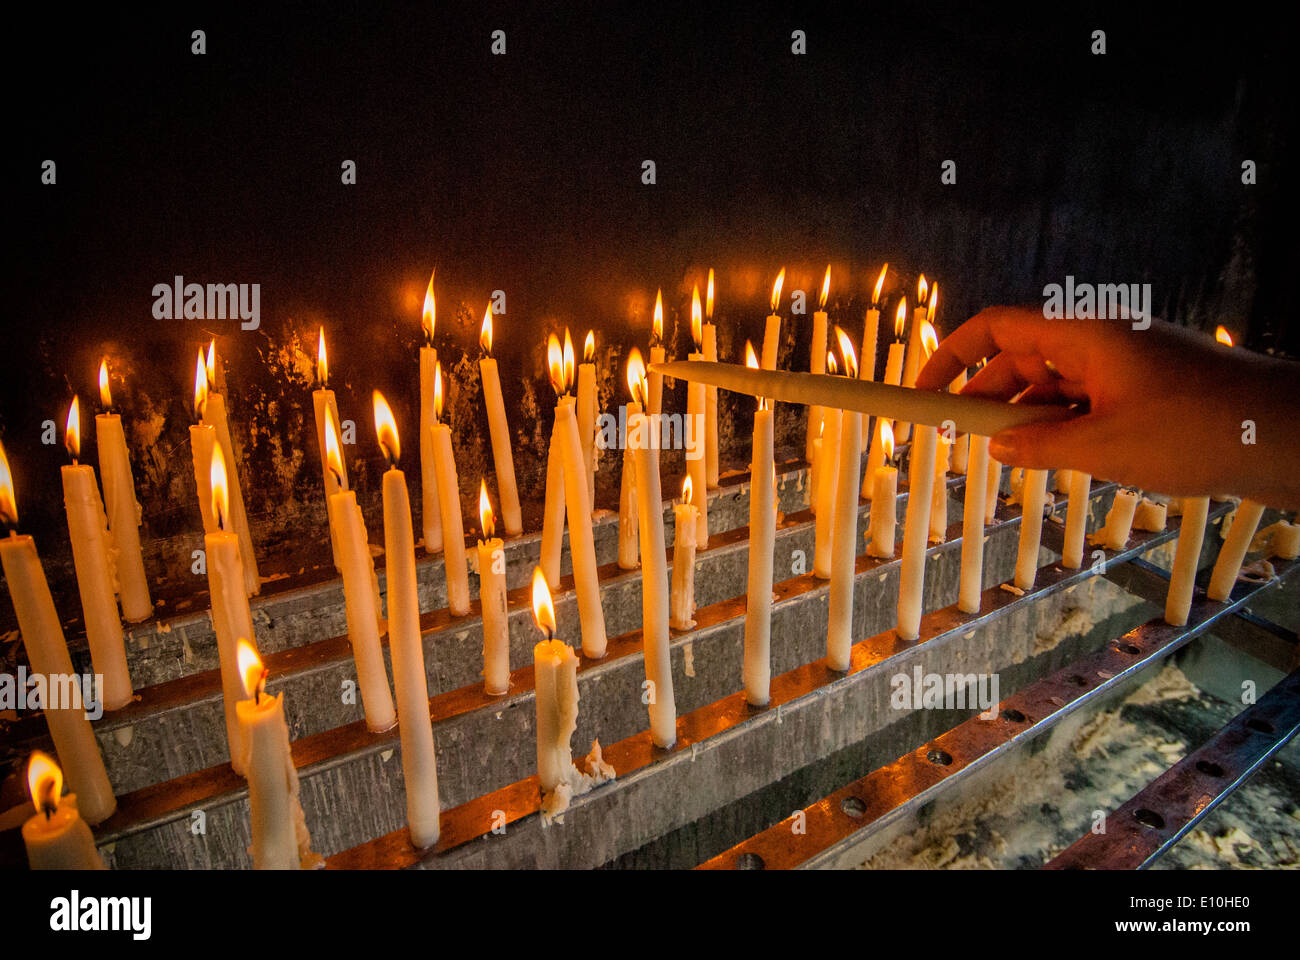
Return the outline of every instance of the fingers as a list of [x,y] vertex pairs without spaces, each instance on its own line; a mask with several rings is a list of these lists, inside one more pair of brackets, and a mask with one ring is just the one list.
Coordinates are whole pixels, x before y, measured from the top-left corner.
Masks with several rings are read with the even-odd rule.
[[1131,443],[1131,434],[1126,435],[1118,417],[1089,414],[1065,421],[1028,424],[1000,432],[990,439],[990,454],[1001,462],[1032,469],[1049,469],[1066,467],[1085,470],[1093,475],[1118,477],[1115,468],[1116,461],[1123,461],[1122,453],[1126,440]]

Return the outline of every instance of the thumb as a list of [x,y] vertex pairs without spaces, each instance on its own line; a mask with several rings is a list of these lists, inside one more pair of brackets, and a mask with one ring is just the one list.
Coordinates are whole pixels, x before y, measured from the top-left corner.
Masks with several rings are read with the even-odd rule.
[[1001,462],[1031,469],[1049,469],[1060,468],[1081,469],[1093,473],[1104,470],[1103,463],[1122,436],[1121,424],[1112,416],[1088,414],[1077,418],[1063,421],[1031,423],[1001,431],[990,439],[989,454]]

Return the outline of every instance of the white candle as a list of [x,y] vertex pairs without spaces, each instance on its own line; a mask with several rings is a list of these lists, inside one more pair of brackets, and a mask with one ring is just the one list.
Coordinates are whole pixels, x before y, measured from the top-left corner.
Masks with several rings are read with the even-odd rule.
[[674,629],[689,630],[697,624],[694,619],[695,605],[694,572],[696,549],[696,525],[697,509],[693,503],[693,491],[691,477],[684,478],[682,501],[674,504],[674,545],[670,605],[670,624]]
[[1116,494],[1111,508],[1107,515],[1103,529],[1096,534],[1094,539],[1102,543],[1108,550],[1117,551],[1125,549],[1130,535],[1134,515],[1140,496],[1134,491],[1121,489]]
[[534,646],[534,678],[536,721],[536,743],[539,786],[544,796],[571,782],[574,774],[570,740],[577,724],[579,694],[576,676],[577,659],[572,647],[561,640],[554,638],[555,622],[549,589],[540,568],[535,568],[533,578],[533,603],[535,619],[546,637]]
[[420,627],[409,497],[403,472],[395,467],[401,455],[395,420],[385,400],[377,391],[374,396],[376,430],[390,468],[383,476],[383,491],[389,642],[397,704],[409,832],[415,849],[431,848],[437,841],[441,830],[436,761]]
[[[826,358],[828,325],[828,315],[825,308],[829,292],[830,268],[828,264],[820,293],[819,309],[814,312],[809,371],[816,374],[826,373]],[[805,442],[805,458],[810,464],[813,459],[813,447],[815,439],[820,435],[822,408],[818,405],[810,405],[807,409],[807,416]]]
[[900,638],[906,641],[918,640],[922,609],[925,564],[934,477],[933,471],[937,445],[937,427],[921,425],[912,441],[909,492],[905,519],[903,552],[900,573],[900,587],[897,631]]
[[[954,441],[951,457],[951,472],[960,475],[966,475],[968,466],[970,434],[964,432]],[[950,386],[950,392],[960,394],[968,381],[969,375],[967,370],[963,370]]]
[[897,485],[898,471],[892,464],[893,450],[892,427],[887,419],[877,418],[876,435],[884,434],[873,438],[873,444],[880,440],[886,462],[875,468],[871,476],[872,492],[870,519],[870,541],[867,553],[874,557],[884,559],[893,559],[896,534]]
[[[707,486],[707,456],[704,443],[696,442],[693,451],[687,447],[686,468],[695,489],[701,492],[697,509],[696,546],[702,551],[708,547],[708,515],[706,490]],[[688,423],[687,428],[693,437],[703,440],[706,429],[706,386],[702,383],[688,382],[687,412]],[[697,288],[694,295],[692,328],[694,333],[700,333],[700,305]],[[691,353],[689,359],[702,361],[703,353]]]
[[1249,499],[1243,499],[1239,505],[1232,520],[1230,528],[1215,563],[1207,591],[1207,599],[1223,602],[1228,601],[1263,513],[1264,505]]
[[105,870],[88,825],[79,814],[76,794],[69,794],[61,798],[62,772],[54,761],[44,753],[37,751],[32,754],[28,767],[28,781],[30,794],[37,813],[23,824],[21,832],[31,870]]
[[65,444],[74,462],[61,468],[66,515],[87,640],[95,672],[103,678],[97,694],[106,711],[118,710],[133,700],[133,689],[126,658],[123,630],[115,592],[115,574],[112,563],[112,542],[93,467],[79,464],[79,402],[75,396],[69,412]]
[[215,392],[215,357],[214,346],[210,345],[206,367],[208,393],[202,409],[202,420],[214,428],[216,445],[220,446],[226,463],[229,507],[229,522],[238,539],[242,562],[242,568],[246,592],[251,596],[260,593],[260,582],[253,543],[244,503],[224,399],[220,393]]
[[139,539],[141,509],[137,500],[127,445],[120,416],[111,413],[111,398],[106,361],[102,361],[99,373],[100,392],[105,412],[96,416],[96,430],[100,475],[102,480],[109,532],[116,550],[115,563],[119,596],[123,615],[129,622],[139,622],[149,617],[153,610]]
[[329,505],[337,533],[349,640],[352,648],[367,726],[373,732],[389,730],[397,721],[380,642],[380,626],[381,616],[378,584],[363,517],[354,492],[348,489],[334,415],[327,410],[326,439],[327,467],[341,488],[330,497]]
[[1204,537],[1209,505],[1209,497],[1190,497],[1182,500],[1182,517],[1166,601],[1165,621],[1174,626],[1185,626],[1188,620]]
[[[965,486],[963,518],[963,525],[958,608],[965,613],[979,613],[982,591],[986,484],[981,480],[987,475],[988,437],[973,436],[970,443],[968,466],[968,480]],[[970,477],[976,478],[973,483]]]
[[1086,529],[1089,512],[1089,500],[1091,477],[1088,473],[1077,471],[1070,471],[1064,547],[1062,557],[1062,566],[1072,569],[1079,569],[1082,565],[1086,536]]
[[[558,584],[560,577],[565,517],[565,500],[563,462],[558,433],[553,427],[548,453],[545,488],[543,526],[540,549],[540,565],[547,580]],[[573,403],[573,397],[560,396],[557,402],[555,423],[559,421],[558,411],[560,404]],[[563,393],[562,383],[557,390]]]
[[321,463],[322,478],[334,565],[337,570],[343,570],[336,522],[330,507],[333,497],[342,489],[348,489],[348,479],[345,465],[340,458],[336,472],[329,463],[326,446],[326,429],[331,417],[336,425],[339,421],[338,409],[334,391],[328,388],[328,362],[322,326],[319,333],[316,372],[317,389],[312,393],[314,416]]
[[435,394],[432,426],[432,450],[437,477],[443,537],[445,578],[450,613],[454,616],[466,616],[470,609],[467,564],[457,471],[451,441],[450,427],[440,422],[442,407],[442,381],[439,363],[435,369]]
[[[860,442],[859,416],[848,411],[841,418],[839,463],[832,532],[832,554],[827,647],[827,661],[830,669],[843,672],[849,670],[853,637],[852,629],[858,528]],[[847,335],[837,326],[835,331],[846,366],[845,375],[853,379],[857,374],[855,353]]]
[[512,447],[501,389],[497,360],[485,355],[479,362],[488,416],[495,468],[505,530],[508,535],[516,536],[522,533],[522,517],[513,462]]
[[875,380],[879,336],[880,298],[889,264],[885,262],[874,287],[871,305],[865,314],[862,354],[860,360],[860,378],[871,381]]
[[480,578],[480,604],[482,612],[484,675],[485,690],[489,695],[498,696],[508,692],[510,671],[509,658],[509,643],[506,586],[506,562],[503,539],[494,537],[495,519],[488,496],[485,480],[481,480],[479,504],[481,529],[484,537],[477,544],[478,571]]
[[[895,340],[889,347],[883,383],[897,386],[901,383],[906,349],[902,337],[903,324],[905,320],[906,302],[904,298],[899,304],[894,324]],[[867,465],[864,474],[864,491],[869,498],[874,493],[868,480],[873,471],[885,463],[886,458],[879,444],[880,431],[878,427],[873,433],[873,440],[868,453]],[[892,431],[894,425],[891,421],[891,435],[897,443],[897,438]],[[877,417],[877,423],[886,418]]]
[[[629,570],[638,568],[639,562],[637,500],[635,464],[631,444],[624,442],[622,469],[620,484],[619,530],[619,545],[618,564],[621,569]],[[643,413],[640,404],[629,402],[625,410],[625,430],[634,415]]]
[[[29,536],[17,534],[11,530],[9,537],[0,538],[0,563],[13,604],[23,644],[33,673],[49,677],[73,677],[74,673],[62,628],[33,539]],[[114,812],[116,803],[93,731],[82,704],[47,704],[44,714],[55,748],[73,791],[79,795],[81,813],[91,823],[99,823]],[[12,477],[7,459],[0,446],[0,524],[13,528],[18,518]]]
[[[760,400],[755,414],[752,453],[747,586],[743,649],[743,681],[747,702],[755,706],[764,706],[769,702],[771,669],[770,645],[776,502],[774,481],[773,412],[765,400]],[[746,343],[747,365],[758,366],[752,346]]]
[[775,370],[777,367],[780,339],[781,318],[777,312],[786,269],[782,267],[774,283],[771,300],[772,313],[766,319],[764,336],[762,346],[761,367],[767,370]]
[[1001,484],[1002,464],[990,455],[988,462],[988,471],[986,480],[985,523],[992,524],[995,518],[995,514],[998,503],[998,496]]
[[941,435],[937,440],[934,481],[930,518],[929,541],[935,543],[942,543],[946,540],[948,499],[946,479],[953,443]]
[[589,502],[594,505],[595,501],[594,476],[595,466],[596,398],[596,383],[594,357],[594,333],[589,329],[584,345],[584,362],[578,365],[577,376],[576,413],[584,462],[587,476]]
[[424,548],[429,553],[442,551],[441,514],[438,495],[436,468],[433,455],[431,428],[437,358],[437,352],[433,345],[436,322],[436,302],[433,285],[434,277],[432,272],[423,303],[421,324],[424,343],[419,352],[420,404],[419,427],[419,443],[421,474],[421,519]]
[[[905,387],[914,387],[920,369],[928,357],[922,357],[923,330],[924,329],[929,288],[923,273],[918,279],[918,297],[911,330],[901,385]],[[897,441],[904,442],[909,438],[912,424],[905,422],[895,423]]]
[[823,412],[823,431],[818,466],[818,485],[815,494],[817,505],[814,528],[815,536],[813,573],[817,579],[830,579],[832,567],[832,549],[836,496],[840,471],[840,452],[843,411],[833,407],[824,407]]
[[1142,497],[1135,511],[1133,528],[1149,532],[1160,532],[1164,530],[1167,522],[1167,509],[1166,504]]
[[1030,590],[1034,585],[1037,570],[1046,493],[1047,470],[1026,469],[1022,491],[1022,516],[1017,560],[1014,577],[1014,585],[1021,590]]
[[[663,316],[662,291],[658,290],[656,295],[652,331],[653,340],[650,349],[651,364],[665,362],[666,351],[663,345]],[[644,406],[645,412],[653,418],[662,413],[663,376],[652,371],[647,378],[648,387]]]
[[[716,489],[719,485],[718,404],[718,390],[716,386],[708,385],[706,389],[706,480],[708,489]],[[705,361],[717,362],[717,334],[716,325],[707,321],[702,327],[702,350]],[[706,299],[706,318],[711,321],[713,314],[713,270],[709,269]],[[702,494],[701,499],[708,499]]]

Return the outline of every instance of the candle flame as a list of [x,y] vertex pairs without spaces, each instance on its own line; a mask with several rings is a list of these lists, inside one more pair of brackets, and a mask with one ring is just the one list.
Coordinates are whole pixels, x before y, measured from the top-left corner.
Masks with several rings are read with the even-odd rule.
[[553,638],[556,628],[556,623],[550,590],[540,566],[536,566],[534,570],[532,581],[532,602],[535,621],[548,640]]
[[554,333],[548,337],[547,348],[548,370],[551,383],[557,396],[565,394],[564,385],[563,354],[559,339]]
[[917,294],[918,302],[918,310],[926,304],[927,300],[929,285],[923,273],[918,278]]
[[229,499],[227,470],[223,449],[220,443],[215,443],[213,447],[209,473],[211,490],[211,507],[218,529],[225,530],[225,523],[229,510]]
[[819,307],[824,310],[828,299],[831,273],[831,267],[828,263],[825,273],[819,297]]
[[775,315],[778,306],[786,272],[784,267],[782,267],[774,282],[771,300],[771,309]]
[[267,671],[254,645],[247,638],[241,638],[237,641],[236,656],[237,670],[246,698],[255,699],[263,692]]
[[627,380],[630,392],[634,402],[639,404],[643,403],[645,392],[645,382],[646,372],[644,362],[638,348],[633,347],[630,352],[627,367]]
[[197,357],[195,376],[194,401],[194,411],[196,419],[202,420],[208,397],[208,382],[202,349],[200,348]]
[[112,402],[108,371],[106,358],[101,360],[99,371],[99,387],[101,402],[105,410],[110,410],[112,406]]
[[930,289],[927,304],[927,320],[933,325],[937,308],[939,289],[939,283],[936,281]]
[[683,480],[682,495],[682,504],[689,505],[693,503],[693,485],[690,477],[688,473]]
[[1220,324],[1215,331],[1215,338],[1218,343],[1231,347],[1234,346],[1233,338],[1227,329]]
[[895,442],[893,429],[890,421],[882,418],[880,421],[880,427],[881,443],[886,463],[890,462],[893,458]]
[[67,417],[64,445],[70,456],[75,461],[79,458],[80,448],[80,422],[79,401],[78,397],[74,395]]
[[62,790],[63,776],[61,769],[55,760],[41,751],[34,751],[29,759],[27,777],[30,796],[37,812],[50,816],[56,811]]
[[479,503],[479,512],[481,528],[484,540],[489,540],[493,538],[495,530],[494,513],[489,500],[485,479],[481,479]]
[[566,395],[570,392],[575,382],[575,352],[569,329],[566,326],[564,335],[563,356],[563,370]]
[[905,327],[907,310],[907,304],[906,297],[901,298],[896,311],[894,326],[895,339],[899,341],[902,340]]
[[888,267],[887,261],[882,268],[874,287],[872,303],[873,307],[877,307],[879,303],[882,290]]
[[0,444],[0,522],[12,526],[17,526],[18,516],[13,478],[8,460],[2,444]]
[[702,351],[702,316],[700,296],[698,286],[693,287],[691,322],[691,334],[697,352]]
[[850,337],[840,326],[836,325],[835,332],[839,347],[843,358],[846,375],[851,379],[856,379],[858,366],[855,349]]
[[594,331],[589,329],[584,341],[584,350],[583,359],[585,363],[591,363],[594,359],[595,346]]
[[838,365],[831,350],[827,350],[826,366],[827,372],[833,375],[838,373]]
[[347,489],[343,482],[343,464],[333,409],[326,405],[325,444],[328,469],[334,474],[341,488]]
[[663,316],[662,289],[657,290],[656,299],[653,317],[653,334],[654,342],[658,343],[662,342],[663,336]]
[[712,321],[714,306],[714,272],[713,268],[709,268],[708,272],[707,283],[705,307],[706,317]]
[[745,350],[745,363],[747,368],[756,369],[760,368],[759,362],[751,341],[747,340]]
[[920,334],[921,343],[924,351],[925,358],[928,360],[938,346],[938,338],[934,326],[927,321],[922,323]]
[[433,282],[436,269],[431,274],[423,303],[421,323],[426,346],[431,346],[435,330],[436,318],[436,305]]
[[327,388],[328,382],[328,366],[326,346],[324,337],[323,326],[321,326],[319,332],[316,371],[317,386],[322,389]]
[[441,364],[438,360],[435,365],[433,408],[434,417],[435,421],[440,420],[443,409],[443,381],[441,375]]
[[493,333],[493,328],[491,302],[490,301],[485,310],[480,332],[480,344],[485,354],[491,356]]
[[213,338],[210,342],[207,350],[205,364],[205,373],[208,384],[210,390],[215,391],[215,339]]
[[379,391],[374,391],[372,398],[376,431],[381,448],[390,466],[395,466],[400,458],[400,442],[396,422],[390,406]]

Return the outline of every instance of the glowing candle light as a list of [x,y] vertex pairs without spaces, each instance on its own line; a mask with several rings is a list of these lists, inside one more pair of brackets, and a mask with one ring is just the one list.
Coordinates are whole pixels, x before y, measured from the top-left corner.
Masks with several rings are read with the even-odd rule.
[[503,539],[495,537],[495,518],[488,495],[485,480],[481,480],[479,503],[480,527],[483,536],[477,546],[478,569],[480,578],[480,601],[483,625],[483,673],[486,693],[496,696],[505,694],[509,687],[509,643],[506,592],[506,562]]
[[[937,439],[937,427],[922,424],[917,430],[912,443],[909,492],[904,527],[904,540],[901,567],[897,633],[905,642],[918,640],[921,620],[926,552],[929,530],[929,516],[932,500]],[[930,324],[923,324],[921,346],[926,360],[937,346],[937,337]]]
[[440,810],[436,761],[420,627],[410,506],[405,477],[397,465],[400,459],[400,444],[395,419],[384,397],[376,391],[373,396],[376,431],[389,468],[383,476],[383,490],[389,642],[396,696],[410,838],[415,849],[426,849],[437,842],[440,831]]
[[331,417],[336,424],[340,420],[335,394],[328,386],[328,360],[323,328],[319,331],[316,371],[316,388],[313,392],[313,405],[317,437],[320,454],[323,486],[335,569],[342,570],[339,540],[335,519],[328,506],[339,491],[348,487],[346,468],[340,457],[337,473],[328,461],[326,446],[326,426]]
[[103,679],[98,695],[106,710],[118,710],[133,701],[133,689],[127,662],[122,624],[116,597],[113,558],[114,548],[93,467],[88,464],[80,464],[80,419],[78,398],[74,395],[68,414],[64,444],[73,462],[61,468],[65,508],[76,576],[83,614],[87,641],[95,671]]
[[[691,439],[686,445],[686,467],[695,489],[701,492],[696,521],[696,547],[701,550],[708,549],[708,521],[707,498],[704,494],[707,487],[707,458],[704,441],[706,430],[706,411],[707,399],[705,383],[690,381],[687,386],[687,419],[684,430]],[[693,291],[691,321],[691,331],[696,350],[688,356],[689,360],[703,360],[702,345],[702,315],[699,291],[697,286]]]
[[253,544],[239,478],[224,397],[216,388],[215,341],[211,341],[208,348],[205,369],[207,381],[207,395],[202,407],[202,419],[215,429],[215,442],[221,449],[227,468],[229,511],[228,522],[238,539],[246,592],[251,596],[260,593],[260,583]]
[[[705,435],[706,479],[708,489],[716,489],[719,485],[718,406],[718,387],[709,384],[706,388],[706,422]],[[717,361],[717,328],[712,321],[714,308],[714,272],[711,267],[708,272],[705,306],[705,322],[702,328],[702,352],[706,361]],[[704,503],[708,498],[701,492],[700,499]]]
[[490,303],[485,312],[480,334],[480,344],[485,352],[479,363],[487,411],[503,521],[506,533],[512,537],[522,534],[522,517],[513,461],[512,445],[505,410],[497,361],[491,357],[493,325]]
[[860,360],[860,378],[875,381],[876,358],[879,334],[880,299],[889,264],[884,263],[873,289],[871,304],[867,311],[864,326],[862,353]]
[[594,358],[595,344],[593,330],[588,330],[584,343],[583,362],[577,366],[577,389],[575,414],[577,419],[587,480],[589,502],[594,505],[595,501],[594,475],[595,469],[596,395],[596,383]]
[[[918,279],[917,292],[917,300],[905,362],[901,384],[906,387],[914,387],[922,362],[922,331],[930,288],[925,276],[921,274]],[[898,421],[895,425],[896,440],[900,443],[906,442],[910,435],[912,424]]]
[[[638,501],[635,462],[632,443],[624,442],[620,495],[619,524],[619,550],[618,563],[621,569],[636,569],[639,564],[638,517]],[[631,352],[627,367],[627,380],[630,394],[635,398],[641,391],[641,385],[646,375],[639,351],[634,347]],[[625,424],[630,427],[633,417],[642,414],[642,404],[633,399],[626,405]]]
[[[751,490],[749,524],[749,547],[743,651],[743,681],[747,702],[756,707],[769,703],[771,670],[770,644],[776,505],[775,497],[773,435],[773,411],[765,399],[759,398],[755,415],[751,467]],[[751,368],[760,367],[752,345],[746,341],[746,365]]]
[[[559,583],[565,518],[565,495],[562,452],[560,446],[560,432],[553,427],[548,453],[545,492],[543,527],[540,549],[540,565],[547,582]],[[557,397],[556,420],[558,425],[560,406],[573,403],[573,399],[566,395],[562,348],[557,337],[553,335],[548,338],[547,352],[550,381]]]
[[[819,309],[814,312],[809,372],[821,374],[826,373],[827,331],[828,315],[825,308],[828,301],[831,273],[831,268],[828,263],[819,295]],[[807,417],[805,443],[805,459],[811,464],[813,456],[813,445],[816,438],[821,435],[822,406],[818,405],[810,405],[807,410]]]
[[671,611],[670,624],[674,629],[687,630],[695,626],[694,614],[695,608],[694,572],[696,548],[695,537],[695,525],[697,509],[694,505],[692,480],[689,475],[683,479],[683,494],[680,502],[674,504],[675,528],[671,596]]
[[[0,539],[0,556],[5,582],[12,600],[20,634],[32,672],[46,677],[75,677],[60,618],[56,610],[33,538],[16,532],[18,517],[13,477],[2,445],[0,445],[0,527],[8,527],[9,535]],[[60,761],[66,770],[69,784],[77,795],[80,812],[89,823],[99,823],[115,812],[116,802],[84,703],[46,702],[43,714]]]
[[783,266],[774,282],[771,299],[772,314],[767,317],[762,348],[762,369],[776,370],[779,349],[781,318],[777,312],[785,276],[785,270]]
[[30,868],[34,870],[106,870],[95,845],[93,835],[78,811],[78,799],[74,793],[60,798],[63,782],[62,772],[54,760],[42,752],[36,750],[29,759],[27,776],[29,793],[37,813],[23,824],[21,832]]
[[870,541],[868,551],[871,556],[884,559],[893,559],[896,535],[897,484],[898,470],[892,464],[894,447],[892,427],[887,418],[877,418],[877,431],[881,434],[880,441],[884,454],[885,462],[874,470],[872,477],[873,491],[870,519]]
[[[419,351],[420,396],[419,443],[421,474],[421,518],[424,548],[429,553],[442,551],[441,512],[437,484],[437,474],[432,445],[432,415],[437,359],[437,352],[433,345],[436,322],[436,300],[434,290],[434,275],[436,271],[431,273],[422,308],[421,323],[423,343]],[[489,389],[485,381],[484,394],[487,399]]]
[[1217,342],[1230,347],[1234,345],[1233,339],[1229,331],[1224,326],[1220,325],[1216,327],[1215,338]]
[[534,664],[537,758],[539,785],[544,796],[549,795],[572,782],[575,774],[570,741],[577,724],[579,694],[576,676],[577,659],[571,646],[555,637],[556,625],[549,587],[540,567],[534,569],[532,590],[534,618],[545,638],[534,646]]
[[203,421],[203,414],[208,398],[208,379],[202,350],[199,350],[196,364],[193,409],[197,422],[189,427],[193,466],[202,525],[205,534],[213,532],[216,528],[211,508],[212,500],[210,479],[212,455],[216,442],[216,429]]
[[[849,670],[852,641],[852,625],[854,578],[858,538],[858,519],[860,444],[859,415],[850,411],[841,418],[839,464],[832,530],[832,551],[827,644],[827,661],[831,670],[844,671]],[[835,331],[847,378],[857,378],[857,359],[851,338],[837,325]]]
[[[894,340],[889,347],[885,372],[884,383],[897,386],[901,384],[905,362],[906,346],[903,337],[907,313],[907,302],[905,297],[900,300],[896,310],[894,324]],[[869,498],[875,493],[865,478],[870,476],[873,471],[884,463],[885,459],[883,449],[879,444],[880,431],[878,427],[873,434],[873,441],[868,453],[866,472],[864,476],[864,492]],[[891,434],[898,443],[898,436],[892,433],[894,425],[891,420]]]
[[[650,349],[651,364],[660,363],[666,359],[666,351],[663,345],[664,325],[662,290],[657,290],[653,315],[652,338]],[[662,413],[663,376],[652,372],[648,375],[648,390],[645,402],[645,413],[653,417]]]
[[102,481],[109,533],[116,549],[116,569],[119,597],[123,615],[129,622],[139,622],[152,614],[153,608],[143,561],[139,537],[141,509],[137,500],[127,445],[120,416],[112,412],[112,399],[107,361],[102,359],[99,371],[99,387],[103,412],[96,416],[96,433],[100,473]]
[[435,364],[435,389],[432,425],[434,462],[436,470],[443,536],[445,577],[450,613],[455,616],[466,616],[470,609],[466,552],[457,471],[452,448],[450,426],[441,422],[444,393],[440,362]]

